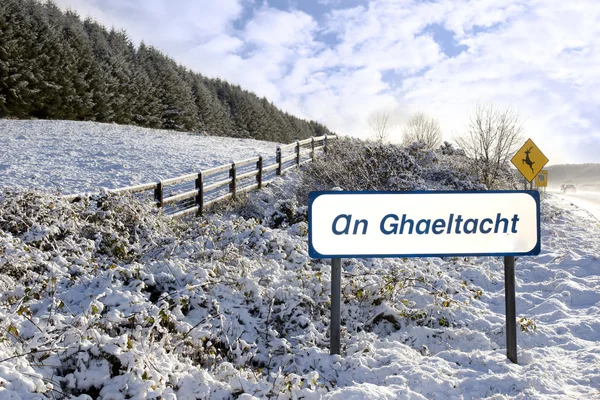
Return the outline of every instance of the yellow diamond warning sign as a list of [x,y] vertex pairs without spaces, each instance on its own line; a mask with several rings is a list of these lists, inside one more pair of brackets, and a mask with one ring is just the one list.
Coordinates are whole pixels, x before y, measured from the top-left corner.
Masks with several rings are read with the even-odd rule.
[[547,187],[548,179],[548,171],[546,170],[541,170],[536,177],[535,182],[536,186],[539,187]]
[[547,157],[540,150],[531,139],[528,139],[511,160],[511,161],[526,179],[530,183],[542,169],[548,161]]

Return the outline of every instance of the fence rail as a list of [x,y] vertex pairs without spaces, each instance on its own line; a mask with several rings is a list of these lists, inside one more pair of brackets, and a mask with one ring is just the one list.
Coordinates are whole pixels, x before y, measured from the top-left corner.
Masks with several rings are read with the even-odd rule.
[[[235,199],[238,194],[261,188],[271,182],[275,176],[279,176],[292,169],[315,160],[317,153],[327,153],[327,140],[336,139],[336,135],[326,135],[318,137],[313,137],[277,147],[276,151],[275,164],[265,165],[263,156],[257,156],[204,170],[197,173],[193,173],[166,179],[156,182],[108,190],[112,193],[136,193],[153,192],[154,200],[158,207],[170,207],[166,212],[173,217],[179,217],[195,213],[201,215],[210,206],[218,202],[231,198]],[[75,199],[79,195],[69,195],[67,199]]]

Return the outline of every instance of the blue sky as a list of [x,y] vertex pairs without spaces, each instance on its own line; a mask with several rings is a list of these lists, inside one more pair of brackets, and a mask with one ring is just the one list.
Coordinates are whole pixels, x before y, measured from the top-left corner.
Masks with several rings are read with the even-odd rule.
[[553,163],[600,162],[600,40],[600,0],[429,0],[425,1],[393,0],[55,0],[59,6],[77,11],[82,17],[91,16],[106,26],[126,30],[134,42],[144,41],[158,48],[177,61],[207,76],[226,79],[269,99],[282,109],[302,117],[319,120],[338,133],[366,138],[372,135],[367,122],[369,115],[381,111],[389,112],[393,118],[392,140],[401,140],[401,127],[412,113],[423,112],[440,119],[446,141],[466,131],[469,117],[478,102],[491,102],[498,107],[512,107],[519,111],[525,122],[524,138],[532,138]]

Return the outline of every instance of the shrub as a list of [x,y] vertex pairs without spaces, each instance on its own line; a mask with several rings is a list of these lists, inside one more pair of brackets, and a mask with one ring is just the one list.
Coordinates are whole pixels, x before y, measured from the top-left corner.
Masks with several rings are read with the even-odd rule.
[[[161,216],[156,216],[154,205],[134,201],[128,196],[119,196],[107,193],[79,198],[76,202],[72,203],[58,196],[40,191],[5,189],[0,192],[0,239],[0,265],[4,265],[4,272],[9,276],[20,277],[27,271],[42,273],[48,266],[48,258],[34,255],[34,250],[50,253],[71,259],[105,258],[109,260],[130,262],[138,259],[146,247],[157,242],[160,228],[172,223]],[[11,252],[11,257],[6,252],[6,246],[21,250]],[[18,255],[19,262],[12,261]]]
[[331,142],[326,157],[322,157],[308,167],[298,193],[300,197],[307,197],[308,192],[315,190],[327,190],[338,187],[344,190],[373,190],[396,191],[421,190],[478,190],[485,189],[471,169],[464,152],[453,148],[451,144],[446,143],[438,150],[429,150],[422,142],[415,142],[406,147],[348,138],[341,138]]
[[327,155],[318,159],[308,167],[303,177],[303,183],[304,189],[315,190],[327,190],[338,186],[344,190],[406,190],[417,189],[420,185],[419,178],[422,168],[417,164],[417,160],[405,149],[400,146],[350,138],[340,138],[329,143]]

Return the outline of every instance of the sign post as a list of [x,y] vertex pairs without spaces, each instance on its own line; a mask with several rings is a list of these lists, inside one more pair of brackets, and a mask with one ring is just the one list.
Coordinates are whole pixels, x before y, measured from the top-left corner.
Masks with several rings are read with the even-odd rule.
[[514,255],[535,255],[540,253],[540,196],[538,191],[482,191],[460,192],[456,191],[414,192],[351,192],[332,191],[328,192],[311,192],[309,198],[309,255],[313,258],[332,258],[331,287],[331,317],[330,354],[340,354],[341,258],[350,257],[376,258],[381,257],[504,256],[505,266],[507,333],[507,356],[513,363],[517,360],[514,265]]
[[340,354],[341,305],[341,258],[333,258],[331,264],[332,269],[331,272],[331,312],[330,335],[330,354]]
[[[535,144],[531,139],[528,139],[512,158],[511,161],[514,165],[524,177],[524,189],[527,190],[527,182],[529,182],[529,189],[533,189],[533,179],[536,178],[536,186],[545,186],[547,181],[547,171],[541,171],[548,161],[548,159]],[[514,256],[504,256],[505,282],[506,332],[507,356],[513,363],[517,363],[516,326],[515,278],[514,274],[515,260]],[[540,185],[540,177],[544,184]]]
[[516,318],[515,284],[515,256],[504,256],[505,293],[506,332],[507,358],[516,364],[517,362],[517,341]]

